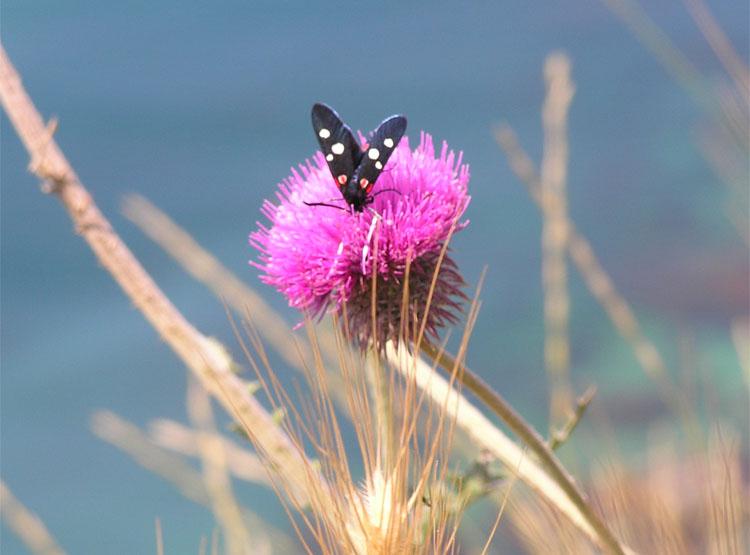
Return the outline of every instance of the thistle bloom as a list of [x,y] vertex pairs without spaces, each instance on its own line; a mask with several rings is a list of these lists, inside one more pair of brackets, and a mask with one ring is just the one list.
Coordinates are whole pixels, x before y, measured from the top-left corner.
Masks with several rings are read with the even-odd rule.
[[[364,348],[371,343],[375,332],[379,344],[389,339],[397,340],[405,331],[420,325],[425,313],[433,276],[438,271],[425,323],[426,334],[435,340],[439,328],[447,323],[455,323],[464,295],[462,291],[463,281],[453,260],[446,254],[438,266],[441,252],[451,233],[465,227],[469,221],[460,221],[470,199],[467,193],[469,170],[444,142],[437,157],[431,136],[422,132],[419,146],[411,151],[407,137],[403,138],[386,165],[373,190],[374,200],[363,212],[351,211],[338,190],[323,155],[319,152],[279,185],[278,205],[265,200],[262,211],[271,223],[270,227],[262,225],[250,235],[250,243],[260,251],[259,260],[250,262],[262,271],[261,280],[273,286],[286,296],[290,305],[316,318],[328,309],[336,313],[345,313],[350,335]],[[376,288],[376,330],[372,326],[372,286]],[[407,307],[402,306],[407,265],[409,273]],[[345,209],[341,210],[328,206],[307,206],[304,202],[333,204]],[[404,314],[409,322],[401,322]]]

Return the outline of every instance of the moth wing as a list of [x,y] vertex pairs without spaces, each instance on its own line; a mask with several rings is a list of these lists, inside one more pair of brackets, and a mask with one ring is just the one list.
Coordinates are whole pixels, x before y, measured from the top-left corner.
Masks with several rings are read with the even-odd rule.
[[342,120],[334,110],[325,104],[317,103],[313,105],[311,115],[313,128],[329,168],[340,189],[344,188],[353,175],[355,168],[359,165],[362,155],[359,144],[351,130]]
[[355,171],[355,178],[362,188],[369,193],[404,134],[407,126],[407,119],[401,115],[394,115],[383,121],[374,132],[367,148],[362,154],[361,160]]

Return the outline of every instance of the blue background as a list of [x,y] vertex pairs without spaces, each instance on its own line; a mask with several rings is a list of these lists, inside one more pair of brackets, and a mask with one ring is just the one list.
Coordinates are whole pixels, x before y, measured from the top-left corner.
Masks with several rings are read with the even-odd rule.
[[[696,144],[697,130],[707,117],[601,2],[396,2],[315,4],[306,2],[37,2],[5,0],[2,13],[3,43],[41,113],[61,120],[56,139],[98,204],[169,297],[200,330],[225,340],[240,357],[222,306],[119,214],[124,194],[140,192],[166,211],[291,320],[296,317],[276,292],[258,283],[246,237],[260,217],[259,206],[283,177],[317,147],[308,123],[311,103],[324,99],[355,127],[367,131],[392,112],[407,113],[412,134],[423,128],[463,153],[472,170],[470,226],[455,238],[455,256],[468,282],[474,285],[485,264],[488,269],[483,305],[467,360],[541,428],[546,429],[546,384],[544,376],[539,215],[493,140],[492,125],[508,120],[538,162],[541,152],[542,66],[546,55],[559,48],[571,55],[577,91],[570,116],[570,212],[676,369],[680,345],[687,337],[712,388],[732,392],[741,379],[729,337],[729,321],[747,310],[747,254],[723,212],[728,193],[703,160]],[[160,416],[184,419],[185,370],[96,261],[55,198],[41,195],[37,181],[26,172],[27,156],[4,114],[2,120],[2,477],[19,498],[41,516],[62,545],[72,553],[154,553],[153,517],[162,518],[168,553],[195,552],[214,524],[209,512],[182,499],[174,490],[89,433],[91,411],[106,407],[139,424]],[[573,374],[578,389],[595,382],[618,430],[637,429],[664,417],[664,410],[633,357],[571,269]],[[680,1],[649,2],[649,11],[711,81],[719,75],[718,65]],[[713,2],[714,13],[746,60],[748,8],[746,2]],[[269,495],[254,489],[242,493],[248,505],[258,507]],[[279,524],[286,520],[275,503],[265,503],[264,515]],[[23,552],[16,539],[4,532],[2,553]],[[717,409],[740,422],[736,404]]]

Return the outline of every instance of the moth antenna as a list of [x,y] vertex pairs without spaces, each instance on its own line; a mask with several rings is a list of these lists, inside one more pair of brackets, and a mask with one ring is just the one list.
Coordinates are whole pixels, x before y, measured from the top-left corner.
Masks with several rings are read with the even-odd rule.
[[376,192],[371,197],[375,197],[380,194],[386,192],[394,192],[402,196],[402,192],[394,188],[387,188],[385,189],[381,189]]
[[308,206],[322,206],[329,207],[346,211],[346,209],[340,206],[335,205],[322,202],[316,202],[312,203],[304,201],[303,202],[304,204]]

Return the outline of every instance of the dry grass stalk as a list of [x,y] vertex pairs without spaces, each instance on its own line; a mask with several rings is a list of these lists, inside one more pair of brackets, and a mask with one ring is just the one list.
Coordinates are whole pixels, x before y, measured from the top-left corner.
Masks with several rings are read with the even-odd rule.
[[746,385],[750,386],[750,318],[746,317],[742,318],[736,318],[732,323],[731,331],[732,337],[739,361],[741,367],[744,373],[744,378]]
[[750,245],[750,218],[748,214],[748,149],[750,145],[750,105],[747,98],[750,93],[750,70],[735,50],[703,0],[685,0],[689,12],[722,66],[728,78],[717,79],[714,75],[704,76],[676,46],[667,35],[646,13],[636,0],[603,0],[604,4],[624,22],[634,35],[654,56],[665,68],[672,77],[686,89],[713,121],[709,139],[703,138],[701,146],[705,156],[719,178],[728,186],[731,197],[727,204],[727,215],[746,245]]
[[612,532],[605,521],[597,512],[575,481],[552,451],[547,443],[498,393],[493,390],[477,375],[461,364],[459,359],[454,359],[445,353],[425,345],[422,351],[448,372],[456,372],[461,385],[471,391],[490,409],[528,446],[548,475],[575,509],[573,513],[584,521],[591,536],[600,548],[611,553],[629,553],[629,548],[618,540]]
[[[198,434],[195,430],[176,421],[165,419],[159,419],[151,422],[149,426],[149,437],[157,446],[191,457],[199,457]],[[240,446],[235,442],[217,433],[216,440],[220,441],[226,458],[227,470],[236,478],[261,485],[271,487],[267,470],[257,455]]]
[[[91,416],[91,429],[97,437],[116,447],[132,458],[139,465],[168,482],[183,496],[193,502],[211,508],[212,502],[202,475],[198,472],[181,456],[166,450],[158,445],[137,427],[109,411],[98,411]],[[241,508],[244,524],[261,544],[271,544],[282,552],[294,552],[298,547],[293,541],[280,531],[270,526],[254,513],[246,508]]]
[[742,477],[742,452],[739,438],[734,434],[717,426],[710,438],[704,461],[707,476],[704,486],[705,511],[709,521],[708,541],[708,552],[714,554],[722,554],[726,553],[737,554],[747,553],[748,532],[750,528],[750,489]]
[[[663,400],[678,416],[685,413],[681,391],[672,383],[662,357],[654,343],[647,338],[625,298],[617,291],[612,280],[597,258],[589,242],[577,229],[573,221],[568,220],[568,253],[583,278],[587,288],[604,309],[615,328],[631,347],[641,367],[647,376],[654,381]],[[513,130],[508,125],[501,125],[495,132],[496,140],[505,153],[512,169],[519,179],[526,187],[530,196],[540,208],[544,202],[539,177],[529,156],[521,147]]]
[[112,276],[159,334],[201,382],[239,423],[256,436],[256,440],[273,459],[276,466],[297,487],[303,490],[320,478],[308,474],[309,464],[301,458],[267,412],[249,393],[245,385],[233,372],[233,363],[222,349],[192,326],[172,304],[153,281],[104,217],[66,159],[23,88],[20,78],[4,51],[0,46],[0,98],[9,117],[31,157],[31,170],[47,184],[47,189],[56,195],[66,208],[78,232],[89,245],[102,265]]
[[385,353],[399,371],[411,377],[420,389],[424,391],[432,403],[445,405],[449,417],[456,420],[477,446],[485,449],[504,464],[512,472],[538,495],[554,506],[592,541],[596,541],[596,534],[564,492],[533,459],[528,457],[524,451],[453,387],[453,384],[438,374],[432,366],[402,347],[397,350],[390,346]]
[[701,77],[699,72],[692,62],[679,50],[664,32],[648,15],[636,0],[602,0],[603,4],[622,20],[625,25],[629,28],[638,41],[642,43],[666,69],[674,79],[686,89],[704,106],[709,105],[710,101],[706,90],[701,84]]
[[41,519],[22,504],[13,494],[4,482],[0,480],[0,514],[8,529],[12,531],[34,555],[61,555],[65,553],[48,530]]
[[[301,370],[302,361],[312,359],[312,350],[305,338],[290,334],[290,324],[267,304],[259,294],[239,279],[208,251],[204,249],[183,229],[161,210],[141,195],[132,194],[125,197],[122,206],[123,214],[145,234],[181,265],[183,269],[230,305],[237,307],[252,307],[253,320],[259,324],[259,330],[265,342],[274,348],[279,355],[291,366]],[[332,333],[319,332],[317,338],[318,342],[326,342],[329,351],[335,351],[335,340]]]
[[[469,436],[477,447],[487,449],[512,469],[516,467],[523,458],[521,449],[455,389],[429,365],[417,357],[416,362],[402,359],[391,352],[388,359],[402,375],[415,380],[416,386],[425,392],[429,401],[439,407],[448,399],[452,400],[446,407],[451,419],[455,419],[456,427]],[[190,259],[200,259],[207,254],[187,233],[146,200],[130,204],[128,211],[136,222],[159,244],[167,248],[179,263],[188,266]],[[597,543],[597,534],[559,486],[534,462],[528,459],[519,467],[518,476],[538,494],[555,506],[593,541]],[[252,314],[253,329],[262,334],[266,321],[258,317],[251,303],[256,294],[246,285],[241,286],[253,294],[247,295],[235,295],[223,290],[223,283],[240,283],[226,268],[222,268],[220,273],[207,272],[202,279],[219,297],[226,299],[229,305],[239,314],[247,313]],[[334,351],[330,351],[330,341],[318,343],[317,328],[315,334],[310,326],[308,344],[312,345],[315,364],[323,365],[323,360],[338,360],[338,367],[345,368],[351,366],[351,354],[341,341]],[[329,371],[326,378],[336,391],[344,391],[340,387],[341,379],[335,379]],[[339,406],[348,406],[348,401],[344,400]],[[167,238],[160,238],[161,232],[167,233]],[[413,334],[419,335],[418,328]]]
[[[272,347],[291,367],[300,372],[304,371],[303,361],[313,359],[312,348],[307,340],[290,332],[292,326],[266,303],[261,296],[231,272],[209,252],[200,246],[188,233],[157,207],[141,195],[128,195],[123,202],[123,214],[197,280],[205,285],[218,297],[242,314],[249,310],[265,342]],[[335,338],[332,331],[325,327],[317,330],[316,338],[327,364],[337,366]],[[343,384],[337,374],[332,372],[329,377],[331,384],[331,391],[339,406],[346,406]]]
[[[306,447],[315,453],[317,467],[330,486],[330,506],[311,498],[307,515],[284,481],[278,480],[275,484],[287,505],[289,515],[308,552],[338,553],[343,552],[375,554],[400,553],[452,553],[455,549],[456,534],[461,508],[447,505],[447,500],[430,495],[431,485],[441,483],[446,477],[451,428],[441,409],[422,411],[413,380],[396,379],[393,368],[382,366],[383,376],[391,385],[390,398],[401,410],[392,412],[392,432],[395,438],[390,450],[384,448],[383,430],[378,427],[366,376],[368,360],[350,349],[348,339],[337,333],[339,368],[347,396],[347,404],[359,449],[359,457],[352,464],[352,455],[346,448],[339,415],[332,402],[327,376],[312,328],[308,328],[315,355],[306,369],[307,388],[292,396],[282,386],[269,364],[258,334],[252,323],[244,322],[246,355],[274,409],[285,413],[282,425],[300,450]],[[361,481],[355,478],[355,467],[362,467],[364,476]]]
[[155,520],[155,531],[156,539],[157,555],[164,555],[164,548],[162,528],[160,519],[157,517]]
[[[628,469],[620,458],[612,456],[607,464],[595,471],[592,485],[597,502],[608,520],[622,537],[640,553],[660,553],[677,555],[710,553],[737,554],[746,553],[745,535],[750,525],[747,483],[742,481],[740,453],[735,435],[725,433],[723,441],[719,433],[714,433],[707,449],[687,455],[674,450],[672,437],[659,434],[651,450],[647,467],[641,470]],[[565,520],[533,498],[516,498],[516,510],[509,512],[513,526],[529,553],[589,553],[591,548],[581,543],[580,538]]]
[[187,402],[188,414],[196,430],[197,445],[202,463],[204,483],[211,502],[212,511],[223,530],[226,544],[226,554],[231,555],[248,555],[252,552],[260,554],[265,553],[270,554],[272,546],[261,538],[256,538],[252,544],[250,535],[244,524],[241,512],[232,490],[231,481],[227,468],[227,458],[222,440],[216,432],[210,399],[203,387],[192,378],[188,381]]
[[708,7],[703,0],[685,0],[686,5],[704,37],[725,69],[727,73],[733,80],[737,89],[743,92],[745,96],[750,95],[750,74],[747,67],[728,39],[721,26],[717,23]]
[[542,194],[543,227],[542,232],[542,276],[544,295],[545,335],[545,364],[550,386],[550,428],[563,422],[571,407],[573,394],[570,382],[570,353],[568,333],[569,308],[570,304],[567,285],[566,250],[568,239],[567,195],[566,188],[568,155],[567,136],[567,115],[574,93],[570,75],[570,60],[562,52],[549,55],[545,63],[544,74],[547,85],[547,94],[542,111],[544,134],[544,152],[541,166],[540,183]]

